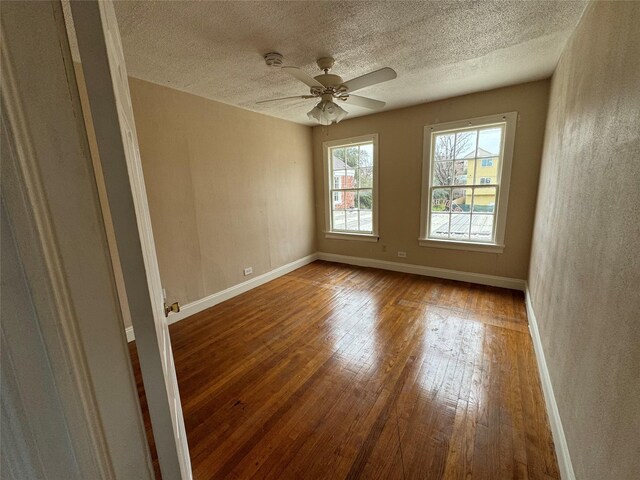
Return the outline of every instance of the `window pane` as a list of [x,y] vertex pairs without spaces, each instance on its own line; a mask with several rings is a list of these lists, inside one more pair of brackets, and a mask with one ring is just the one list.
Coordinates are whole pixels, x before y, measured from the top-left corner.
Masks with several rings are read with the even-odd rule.
[[345,208],[345,193],[342,191],[334,191],[333,194],[333,198],[334,202],[333,209],[336,210],[344,210]]
[[453,162],[435,162],[433,165],[433,176],[432,183],[434,186],[447,185],[452,185]]
[[373,205],[372,190],[360,190],[359,195],[358,208],[362,210],[371,210]]
[[372,211],[370,210],[359,210],[360,226],[360,230],[364,232],[373,232]]
[[358,210],[352,209],[354,210],[347,210],[346,213],[346,222],[347,224],[346,229],[349,230],[358,231],[359,227],[358,226]]
[[358,169],[356,173],[356,180],[354,186],[361,188],[368,188],[372,187],[373,183],[373,168],[365,168],[363,169]]
[[[499,163],[499,157],[491,158],[478,159],[476,162],[476,184],[486,184],[497,183],[497,179]],[[484,178],[484,181],[480,180]]]
[[469,239],[470,221],[470,213],[451,213],[450,232],[450,239],[465,240]]
[[350,147],[345,147],[345,162],[348,168],[355,168],[358,166],[358,162],[359,150],[358,146],[354,146]]
[[430,237],[435,238],[448,238],[449,226],[449,214],[436,213],[432,213],[431,216]]
[[494,216],[485,214],[474,214],[471,227],[471,240],[476,241],[482,241],[489,242],[493,240],[493,228]]
[[333,211],[333,221],[332,228],[335,230],[344,230],[345,228],[345,211]]
[[483,185],[495,183],[495,178],[493,177],[486,177],[480,176],[479,178],[479,182],[477,182],[481,185]]
[[502,127],[490,127],[490,128],[479,130],[477,157],[481,157],[496,156],[500,155],[502,135]]
[[469,166],[470,161],[464,160],[459,160],[454,162],[453,171],[453,179],[455,185],[465,185],[473,181],[473,173],[470,178],[468,174]]
[[482,160],[481,158],[481,163],[480,167],[486,168],[484,167],[490,167],[494,166],[494,158],[483,158]]
[[446,212],[450,211],[450,196],[451,192],[449,188],[445,189],[434,189],[432,194],[432,198],[431,207],[432,212]]
[[488,213],[495,213],[496,187],[487,187],[481,188],[479,187],[474,189],[473,198],[473,212]]
[[454,157],[456,159],[472,158],[475,156],[477,135],[477,130],[473,130],[471,131],[466,131],[460,132],[456,134],[456,139]]
[[343,196],[344,195],[341,209],[352,209],[356,208],[357,195],[357,191],[349,190],[345,190],[347,191],[343,191]]
[[333,170],[345,169],[346,165],[344,161],[345,157],[345,148],[332,148],[331,153]]
[[467,185],[472,185],[476,183],[477,181],[476,177],[476,173],[478,162],[477,160],[469,160],[467,163],[468,168],[467,181]]
[[364,145],[360,145],[359,158],[359,166],[362,168],[373,167],[373,144],[366,144]]
[[445,134],[435,135],[434,157],[435,161],[452,160],[454,156],[455,138],[455,134],[451,133],[452,134]]
[[470,199],[471,189],[456,188],[452,190],[452,194],[451,209],[452,212],[470,212],[471,197]]
[[334,171],[333,184],[333,188],[339,189],[340,188],[345,188],[345,179],[346,171],[344,170],[336,170],[338,171]]

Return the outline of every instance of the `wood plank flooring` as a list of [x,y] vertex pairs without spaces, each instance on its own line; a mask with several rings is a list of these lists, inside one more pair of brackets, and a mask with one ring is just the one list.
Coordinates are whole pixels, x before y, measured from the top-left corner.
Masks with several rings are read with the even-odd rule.
[[[193,470],[195,479],[560,479],[521,292],[399,273],[341,265],[318,261],[170,327]],[[150,428],[133,342],[131,350],[145,421]]]

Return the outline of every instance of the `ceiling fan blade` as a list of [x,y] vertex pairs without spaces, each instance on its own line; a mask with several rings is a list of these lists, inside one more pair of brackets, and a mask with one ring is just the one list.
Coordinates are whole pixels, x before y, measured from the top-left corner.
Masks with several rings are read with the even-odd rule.
[[369,98],[351,94],[350,93],[346,99],[346,103],[349,104],[371,109],[378,109],[383,108],[386,104],[385,102]]
[[282,66],[281,69],[304,83],[310,87],[314,87],[325,88],[322,84],[299,68],[294,66]]
[[383,68],[355,78],[348,81],[343,84],[348,90],[349,93],[360,89],[394,79],[398,76],[392,68],[385,67]]
[[295,99],[306,99],[315,98],[315,96],[311,95],[303,95],[301,96],[297,96],[285,97],[273,99],[258,101],[257,100],[256,104],[261,104],[270,102],[286,100]]

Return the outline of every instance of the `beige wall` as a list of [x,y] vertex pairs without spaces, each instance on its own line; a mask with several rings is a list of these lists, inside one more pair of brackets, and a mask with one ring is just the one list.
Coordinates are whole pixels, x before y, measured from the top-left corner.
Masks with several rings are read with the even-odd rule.
[[[549,81],[545,80],[440,101],[347,120],[329,127],[313,127],[313,137],[316,201],[316,217],[319,251],[363,257],[523,279],[527,276],[536,196],[548,99]],[[426,125],[502,113],[516,110],[519,114],[516,134],[505,240],[506,249],[500,254],[422,247],[418,245],[420,212],[423,130]],[[379,133],[379,243],[373,243],[345,240],[326,239],[324,235],[325,223],[322,142],[361,135]],[[399,250],[408,252],[406,259],[396,257]]]
[[597,2],[589,6],[565,50],[553,78],[532,250],[529,286],[552,382],[577,479],[636,479],[640,468],[640,258],[637,245],[640,234],[640,27],[640,3]]
[[[316,252],[313,195],[313,173],[311,155],[311,128],[237,108],[130,77],[130,87],[162,282],[167,291],[169,301],[192,302]],[[253,276],[243,277],[243,267],[253,267]]]

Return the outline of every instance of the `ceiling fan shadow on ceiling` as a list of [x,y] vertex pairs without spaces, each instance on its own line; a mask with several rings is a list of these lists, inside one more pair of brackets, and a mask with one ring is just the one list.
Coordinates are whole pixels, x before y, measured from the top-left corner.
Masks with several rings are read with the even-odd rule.
[[341,108],[336,101],[371,109],[379,109],[385,107],[385,102],[352,94],[357,90],[397,78],[397,74],[392,68],[386,67],[349,80],[345,82],[340,76],[329,73],[335,62],[332,57],[324,57],[317,60],[317,65],[323,72],[322,74],[312,77],[296,66],[283,66],[283,55],[272,51],[264,56],[265,61],[268,66],[279,67],[287,73],[307,85],[310,89],[310,94],[266,100],[255,102],[258,104],[295,99],[320,99],[313,109],[307,113],[310,120],[316,121],[322,125],[329,125],[333,123],[337,123],[347,116],[348,112]]

